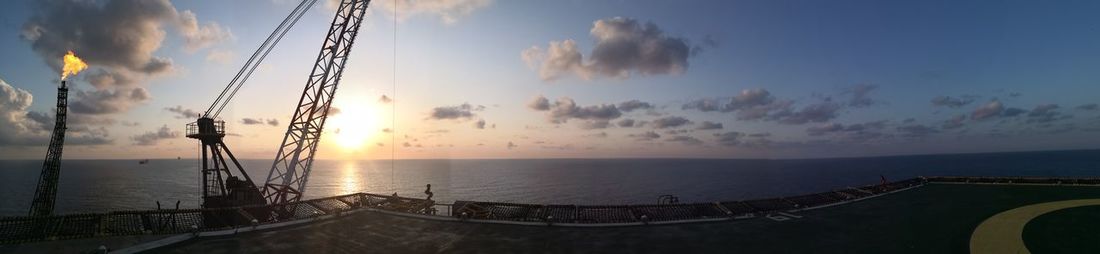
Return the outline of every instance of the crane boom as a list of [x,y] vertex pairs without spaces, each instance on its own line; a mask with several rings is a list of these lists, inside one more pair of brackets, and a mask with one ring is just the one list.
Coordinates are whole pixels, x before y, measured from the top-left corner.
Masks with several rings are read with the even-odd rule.
[[269,204],[282,204],[300,200],[304,191],[329,109],[348,57],[364,16],[369,0],[343,0],[340,4],[305,87],[278,152],[273,163],[262,191],[264,197]]

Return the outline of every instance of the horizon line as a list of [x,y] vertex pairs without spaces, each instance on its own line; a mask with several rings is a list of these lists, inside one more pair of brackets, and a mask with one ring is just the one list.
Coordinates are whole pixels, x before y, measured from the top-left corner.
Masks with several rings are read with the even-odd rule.
[[[885,155],[857,156],[834,156],[812,157],[772,158],[739,158],[717,157],[665,157],[655,156],[645,157],[536,157],[516,158],[500,157],[492,158],[488,157],[476,158],[404,158],[390,159],[386,158],[378,159],[316,159],[323,161],[405,161],[428,160],[643,160],[647,159],[682,160],[816,160],[839,159],[878,158],[928,156],[961,155],[1002,154],[1025,153],[1052,152],[1073,152],[1100,151],[1100,148],[1086,148],[1082,149],[1027,150],[1015,150],[980,152],[936,153],[893,154]],[[196,160],[200,158],[196,157],[185,157],[169,158],[125,158],[93,159],[85,158],[63,159],[62,160],[157,160]],[[40,159],[0,159],[0,161],[35,161]],[[238,158],[242,160],[268,160],[271,158]]]

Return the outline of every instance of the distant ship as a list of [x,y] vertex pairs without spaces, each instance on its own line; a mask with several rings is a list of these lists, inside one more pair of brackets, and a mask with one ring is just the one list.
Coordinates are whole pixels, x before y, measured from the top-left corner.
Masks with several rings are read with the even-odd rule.
[[148,163],[149,161],[149,159],[141,159],[143,160],[139,160],[138,163],[139,164],[143,165]]

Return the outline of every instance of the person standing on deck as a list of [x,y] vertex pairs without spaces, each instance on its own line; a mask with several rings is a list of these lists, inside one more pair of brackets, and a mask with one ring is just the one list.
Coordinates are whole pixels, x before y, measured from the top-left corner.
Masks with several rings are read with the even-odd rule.
[[428,184],[427,183],[425,192],[424,192],[427,196],[426,200],[432,200],[432,198],[434,195],[434,194],[431,190],[431,184]]

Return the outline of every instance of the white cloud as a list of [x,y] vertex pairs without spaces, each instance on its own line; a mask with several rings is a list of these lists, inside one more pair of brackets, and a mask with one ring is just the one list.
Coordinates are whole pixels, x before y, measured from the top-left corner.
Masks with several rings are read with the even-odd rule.
[[205,58],[206,61],[215,63],[226,64],[230,63],[235,56],[234,52],[230,50],[220,49],[213,49],[208,52]]
[[647,75],[680,74],[687,70],[689,57],[693,55],[693,49],[684,38],[667,36],[658,26],[652,23],[643,23],[630,18],[617,17],[595,21],[589,34],[596,39],[596,44],[586,61],[577,46],[575,40],[551,41],[548,48],[544,50],[536,46],[531,47],[521,52],[521,58],[532,68],[538,67],[540,79],[550,81],[558,79],[569,73],[586,80],[596,77],[627,78],[633,74]]

